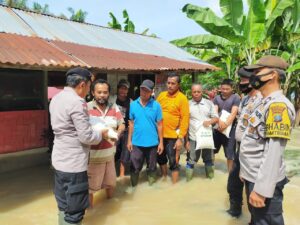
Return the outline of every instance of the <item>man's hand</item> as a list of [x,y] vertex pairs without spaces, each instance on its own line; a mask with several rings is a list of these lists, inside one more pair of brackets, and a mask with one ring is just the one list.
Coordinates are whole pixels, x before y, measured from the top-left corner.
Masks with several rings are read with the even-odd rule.
[[101,131],[102,139],[106,139],[105,140],[109,139],[108,134],[108,129],[102,129]]
[[242,183],[243,182],[244,184],[244,180],[240,174],[239,173],[239,177]]
[[225,124],[226,123],[220,120],[219,121],[218,126],[219,126],[218,130],[221,132],[223,132],[227,127],[227,125]]
[[182,147],[183,143],[182,143],[181,139],[177,139],[176,141],[173,149],[177,150],[175,151],[180,151]]
[[157,153],[160,155],[161,155],[164,149],[163,143],[160,142],[157,149]]
[[264,197],[253,191],[252,191],[249,197],[249,202],[252,206],[256,208],[260,208],[265,207],[265,197]]
[[211,125],[210,121],[204,121],[203,124],[204,127],[209,127]]
[[186,141],[185,144],[185,148],[188,153],[190,150],[190,141]]
[[131,152],[133,149],[132,143],[130,139],[127,143],[127,149]]

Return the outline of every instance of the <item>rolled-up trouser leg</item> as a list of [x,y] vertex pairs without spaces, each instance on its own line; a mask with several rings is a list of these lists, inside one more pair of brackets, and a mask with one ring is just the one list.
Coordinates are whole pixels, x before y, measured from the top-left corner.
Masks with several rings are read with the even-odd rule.
[[80,224],[84,216],[86,210],[89,206],[88,180],[87,171],[76,173],[68,173],[55,170],[55,183],[54,192],[58,206],[59,210],[64,212],[64,221],[71,224]]
[[168,158],[169,164],[169,169],[172,171],[179,171],[179,156],[175,153],[177,153],[175,149],[174,148],[175,144],[177,140],[178,139],[165,138],[164,141],[164,151],[165,151]]

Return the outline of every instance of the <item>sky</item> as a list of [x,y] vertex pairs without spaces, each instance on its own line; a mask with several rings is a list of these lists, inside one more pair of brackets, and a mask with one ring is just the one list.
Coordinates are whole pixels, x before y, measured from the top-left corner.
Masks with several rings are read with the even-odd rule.
[[70,14],[66,8],[71,7],[76,11],[81,9],[87,12],[86,22],[103,26],[107,26],[107,23],[111,20],[109,16],[109,12],[113,12],[121,24],[123,20],[122,11],[126,9],[130,18],[135,23],[135,31],[139,33],[143,32],[146,28],[150,28],[148,34],[154,33],[159,37],[167,41],[185,37],[187,36],[206,33],[200,26],[186,16],[182,11],[183,6],[188,3],[197,5],[203,7],[209,7],[218,15],[222,15],[219,6],[219,0],[191,0],[187,1],[183,0],[105,0],[27,0],[28,6],[32,6],[33,2],[37,2],[43,5],[48,3],[50,12],[56,15],[63,13],[69,18]]

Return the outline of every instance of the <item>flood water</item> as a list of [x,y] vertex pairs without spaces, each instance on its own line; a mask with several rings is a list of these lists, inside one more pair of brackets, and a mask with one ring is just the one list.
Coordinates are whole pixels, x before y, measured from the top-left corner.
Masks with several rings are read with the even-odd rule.
[[[170,179],[166,181],[160,180],[153,186],[149,187],[146,181],[145,173],[142,173],[139,185],[135,191],[129,188],[129,176],[118,180],[118,184],[114,199],[106,200],[103,192],[99,192],[96,196],[94,208],[88,211],[85,217],[84,225],[185,225],[239,225],[248,224],[249,220],[249,215],[245,204],[243,208],[243,214],[239,219],[235,219],[226,214],[226,210],[228,207],[228,196],[226,190],[227,175],[226,170],[226,162],[222,152],[217,156],[215,178],[211,180],[205,179],[203,164],[200,162],[196,168],[194,179],[190,183],[186,183],[184,175],[184,164],[185,156],[182,154],[181,161],[182,167],[180,181],[177,185],[172,185]],[[57,206],[52,192],[53,182],[52,170],[47,165],[23,170],[0,175],[0,225],[52,225],[57,224]],[[300,178],[299,174],[300,168],[300,146],[297,142],[287,148],[286,154],[289,175],[292,176],[289,183],[285,186],[284,193],[284,214],[286,225],[300,225]]]

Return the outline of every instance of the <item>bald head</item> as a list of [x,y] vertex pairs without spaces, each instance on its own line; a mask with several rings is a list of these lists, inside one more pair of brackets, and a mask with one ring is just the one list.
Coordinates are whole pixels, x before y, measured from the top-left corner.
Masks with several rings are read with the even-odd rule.
[[191,88],[192,96],[193,100],[197,102],[201,101],[202,97],[202,91],[203,93],[202,85],[197,83],[193,83]]

